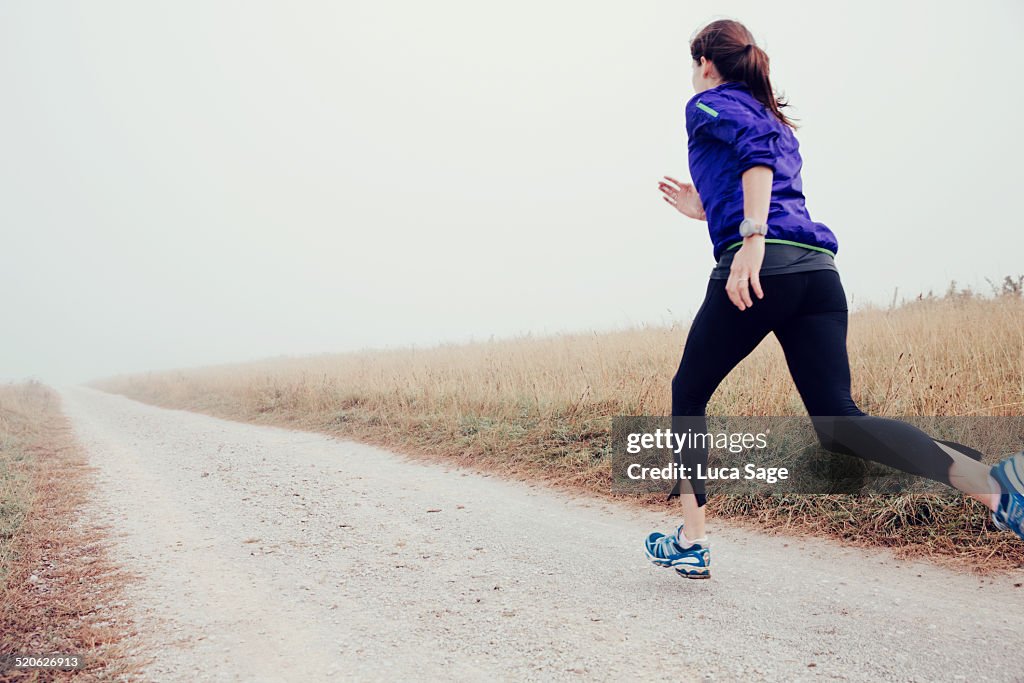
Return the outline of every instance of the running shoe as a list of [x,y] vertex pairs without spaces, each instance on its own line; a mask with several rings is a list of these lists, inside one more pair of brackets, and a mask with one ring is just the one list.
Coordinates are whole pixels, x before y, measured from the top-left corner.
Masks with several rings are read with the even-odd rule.
[[699,543],[695,542],[685,548],[680,545],[678,539],[683,527],[681,524],[675,535],[669,536],[658,532],[650,533],[645,542],[645,553],[652,563],[661,567],[672,568],[680,575],[687,578],[710,578],[710,550],[706,543]]
[[993,523],[1000,529],[1012,531],[1024,540],[1024,450],[1006,458],[991,468],[990,474],[999,484],[1002,490],[998,508],[992,514]]

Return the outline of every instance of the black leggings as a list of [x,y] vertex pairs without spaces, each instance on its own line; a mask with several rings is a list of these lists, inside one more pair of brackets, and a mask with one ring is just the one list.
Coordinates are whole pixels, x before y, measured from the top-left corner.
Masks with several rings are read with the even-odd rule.
[[[829,269],[761,277],[763,300],[751,294],[753,305],[742,312],[728,299],[724,280],[709,280],[705,299],[689,330],[679,368],[672,381],[673,430],[678,433],[707,431],[705,412],[709,400],[725,376],[761,342],[772,331],[780,343],[793,380],[824,448],[888,465],[902,471],[950,484],[948,471],[953,460],[932,437],[906,422],[867,415],[858,408],[850,394],[851,379],[846,346],[848,311],[846,296],[838,273]],[[683,451],[683,463],[707,465],[707,446]],[[707,503],[702,479],[690,481],[700,506]],[[953,442],[941,442],[977,460],[982,456],[977,451]],[[843,420],[813,420],[813,416],[846,416]],[[678,485],[669,498],[680,492]]]

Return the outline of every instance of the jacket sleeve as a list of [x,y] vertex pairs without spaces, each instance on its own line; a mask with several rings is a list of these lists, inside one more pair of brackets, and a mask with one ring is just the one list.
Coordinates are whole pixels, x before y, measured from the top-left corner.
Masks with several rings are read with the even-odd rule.
[[770,117],[775,117],[770,111],[760,116],[750,112],[735,102],[720,97],[699,95],[688,102],[686,109],[686,123],[687,133],[690,138],[710,137],[733,147],[738,159],[738,169],[740,174],[755,166],[764,165],[776,170],[776,161],[780,153],[778,145],[780,132]]

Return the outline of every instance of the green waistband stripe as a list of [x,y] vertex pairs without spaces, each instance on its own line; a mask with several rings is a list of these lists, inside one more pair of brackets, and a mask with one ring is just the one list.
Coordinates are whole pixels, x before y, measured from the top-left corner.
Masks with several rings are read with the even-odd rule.
[[698,100],[696,107],[715,117],[718,117],[718,112],[712,108],[699,101]]
[[[835,253],[828,249],[817,246],[805,244],[789,240],[770,238],[765,238],[765,243],[773,243],[790,245],[825,253],[835,258]],[[740,241],[726,247],[726,251],[739,247],[744,243]]]

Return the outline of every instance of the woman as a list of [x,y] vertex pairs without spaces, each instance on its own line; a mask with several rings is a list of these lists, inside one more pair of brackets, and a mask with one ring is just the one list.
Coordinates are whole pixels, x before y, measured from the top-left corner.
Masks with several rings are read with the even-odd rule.
[[[780,111],[788,104],[775,98],[769,78],[769,58],[739,21],[717,20],[700,30],[690,43],[695,95],[685,104],[689,165],[693,186],[668,177],[658,184],[665,200],[688,218],[707,220],[717,265],[711,274],[703,303],[693,321],[672,387],[673,431],[706,432],[705,406],[723,378],[771,332],[777,337],[800,395],[824,448],[865,458],[954,486],[989,507],[996,525],[1024,537],[1024,450],[990,468],[980,462],[981,454],[959,444],[933,439],[909,423],[864,414],[852,400],[846,342],[848,311],[846,297],[834,260],[839,244],[828,226],[810,219],[802,192],[801,159],[792,121]],[[682,489],[683,524],[671,535],[652,533],[644,544],[649,560],[689,578],[709,578],[710,554],[705,532],[703,480],[680,480],[670,498]],[[684,451],[687,464],[707,463],[707,448]]]

